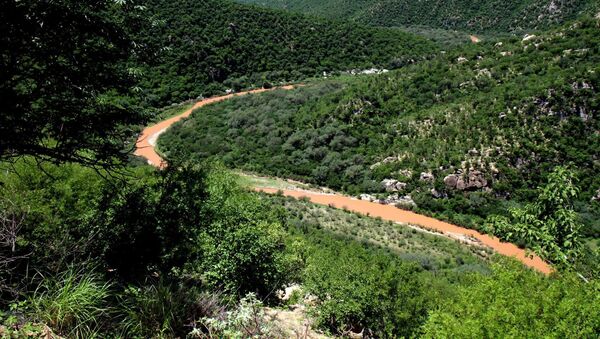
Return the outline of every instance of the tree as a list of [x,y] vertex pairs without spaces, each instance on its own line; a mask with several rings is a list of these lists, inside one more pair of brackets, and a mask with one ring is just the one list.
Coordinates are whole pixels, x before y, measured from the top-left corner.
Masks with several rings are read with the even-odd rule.
[[23,1],[7,0],[0,4],[0,96],[0,161],[30,154],[38,159],[60,162],[72,161],[94,166],[109,167],[118,161],[126,159],[128,152],[124,150],[124,144],[136,133],[130,126],[145,123],[145,113],[134,105],[133,93],[134,80],[126,64],[133,50],[133,45],[123,28],[128,21],[128,14],[136,9],[130,2],[105,0],[83,1],[68,0],[50,1],[27,0]]
[[493,273],[489,275],[473,274],[467,277],[455,297],[448,299],[431,312],[424,328],[424,338],[517,338],[587,338],[596,337],[600,330],[600,297],[598,280],[586,283],[574,275],[557,276],[549,278],[525,268],[515,260],[503,259],[492,266]]
[[577,214],[573,208],[573,201],[577,196],[579,189],[575,184],[575,174],[566,167],[558,166],[549,174],[547,186],[538,188],[539,194],[536,201],[521,208],[513,208],[509,210],[509,217],[493,216],[488,219],[490,230],[495,234],[509,241],[524,240],[531,246],[535,252],[554,263],[564,266],[570,266],[578,255],[581,248],[579,231],[581,227]]

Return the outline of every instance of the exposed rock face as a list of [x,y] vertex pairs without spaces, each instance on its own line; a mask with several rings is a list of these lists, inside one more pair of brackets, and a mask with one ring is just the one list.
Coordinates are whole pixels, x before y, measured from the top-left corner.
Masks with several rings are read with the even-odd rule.
[[398,180],[392,179],[384,179],[381,183],[381,184],[385,189],[388,192],[395,192],[403,190],[405,188],[407,184],[403,182],[399,182]]
[[451,189],[464,190],[472,190],[476,189],[487,188],[488,183],[484,176],[482,172],[478,170],[471,170],[465,175],[457,174],[453,174],[447,175],[444,179],[445,186]]
[[475,171],[470,171],[468,174],[468,179],[467,188],[475,188],[479,189],[480,188],[487,187],[487,181],[484,176],[483,173],[477,170],[473,170]]
[[422,172],[420,175],[420,180],[422,181],[429,182],[433,182],[435,179],[434,175],[432,173]]

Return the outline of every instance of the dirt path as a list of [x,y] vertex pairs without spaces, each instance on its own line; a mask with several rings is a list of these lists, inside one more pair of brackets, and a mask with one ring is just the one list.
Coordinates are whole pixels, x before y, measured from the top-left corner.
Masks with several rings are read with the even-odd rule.
[[[339,194],[330,194],[301,190],[283,189],[282,191],[284,195],[297,198],[306,197],[314,203],[342,208],[373,217],[380,217],[385,220],[415,225],[440,232],[453,239],[471,239],[494,250],[502,255],[514,257],[527,266],[546,274],[552,272],[552,267],[537,256],[527,256],[526,251],[511,243],[501,242],[498,238],[483,234],[473,230],[464,228],[429,217],[399,209],[393,206],[360,200]],[[255,90],[206,99],[195,104],[192,108],[181,114],[144,129],[137,141],[135,154],[146,158],[149,164],[163,169],[167,165],[162,158],[157,154],[154,148],[158,136],[174,123],[190,115],[193,110],[205,105],[225,100],[235,96],[268,91],[265,89]],[[276,193],[280,189],[274,188],[256,188],[267,193]],[[291,89],[295,86],[285,86],[281,89]]]

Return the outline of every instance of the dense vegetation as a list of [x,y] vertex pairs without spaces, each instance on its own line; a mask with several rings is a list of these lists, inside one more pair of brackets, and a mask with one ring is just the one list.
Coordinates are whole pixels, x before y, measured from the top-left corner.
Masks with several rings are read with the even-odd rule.
[[[362,334],[368,337],[536,336],[559,337],[591,337],[600,333],[598,259],[573,261],[580,251],[578,216],[587,216],[586,235],[597,233],[597,201],[589,201],[597,184],[598,124],[598,22],[591,19],[539,38],[473,48],[425,61],[432,45],[401,33],[302,17],[214,0],[149,1],[143,5],[123,0],[2,1],[1,5],[0,138],[0,337],[234,338],[287,336],[265,316],[265,306],[285,307],[277,292],[291,284],[299,287],[292,302],[304,303],[318,328],[332,335]],[[393,189],[413,194],[419,209],[475,223],[490,215],[487,231],[531,245],[559,266],[550,278],[478,248],[468,248],[447,239],[347,212],[247,190],[233,174],[217,163],[179,161],[191,151],[193,160],[222,156],[227,165],[300,178],[356,193],[367,191],[384,196],[381,178],[397,178],[408,182]],[[330,70],[389,63],[407,68],[375,78],[348,78],[307,86],[293,92],[250,97],[203,109],[160,143],[171,159],[169,168],[159,171],[129,157],[135,131],[147,120],[146,107],[219,91],[294,79]],[[190,101],[161,110],[154,120],[182,112]],[[519,205],[504,213],[506,201]],[[204,129],[198,142],[190,136]]]
[[592,0],[549,1],[541,0],[512,1],[490,0],[476,2],[463,0],[440,1],[436,0],[417,1],[397,0],[335,0],[331,1],[311,0],[238,0],[243,3],[248,3],[298,12],[338,19],[347,19],[362,23],[381,26],[426,26],[433,28],[455,29],[472,32],[492,32],[497,33],[520,32],[524,30],[540,29],[572,19],[584,12],[592,13],[597,8],[597,3]]
[[[600,209],[596,195],[600,185],[598,176],[599,130],[598,110],[600,82],[598,64],[600,40],[597,20],[585,20],[564,28],[536,37],[468,47],[385,75],[321,83],[287,92],[280,91],[255,97],[240,98],[196,111],[192,118],[177,125],[159,140],[160,149],[170,158],[200,159],[218,157],[228,166],[307,181],[352,193],[378,193],[384,196],[409,195],[419,209],[470,227],[481,227],[488,216],[505,214],[508,205],[533,200],[552,169],[558,165],[570,165],[575,171],[581,191],[574,206],[586,225],[582,231],[587,237],[600,238]],[[385,179],[397,180],[398,185],[386,188],[380,183]]]
[[146,91],[146,97],[150,105],[157,106],[215,93],[230,88],[236,90],[252,86],[262,87],[266,83],[295,81],[327,72],[377,66],[388,68],[401,66],[430,54],[436,48],[430,42],[412,35],[392,30],[368,28],[349,23],[334,22],[237,4],[228,1],[208,0],[201,1],[185,0],[177,1],[153,0],[146,3],[146,13],[151,23],[143,30],[137,33],[135,42],[154,52],[147,66],[140,69],[143,73],[141,85]]
[[401,225],[330,207],[315,204],[302,200],[275,196],[271,197],[273,205],[282,206],[289,212],[287,223],[291,228],[321,230],[365,244],[386,249],[404,261],[415,262],[425,269],[433,271],[453,270],[466,271],[472,270],[486,272],[486,266],[485,259],[491,255],[490,251],[484,248],[466,246],[440,235],[433,235]]
[[132,126],[143,123],[148,119],[140,107],[139,99],[132,89],[135,80],[127,69],[127,64],[132,57],[134,50],[125,27],[136,26],[138,9],[128,3],[119,5],[111,1],[95,1],[83,4],[79,1],[28,1],[3,1],[0,6],[0,96],[2,103],[0,118],[0,159],[11,158],[26,154],[54,161],[76,161],[89,164],[106,166],[128,159],[125,142],[135,135]]
[[218,297],[209,294],[219,292],[222,299],[244,296],[251,292],[262,298],[270,297],[272,291],[288,281],[288,277],[283,228],[276,210],[271,209],[255,196],[239,189],[234,178],[221,170],[192,166],[183,166],[172,170],[160,172],[150,168],[132,168],[127,175],[107,181],[91,170],[72,165],[53,166],[45,165],[41,168],[20,161],[10,173],[3,172],[0,183],[2,234],[0,258],[0,290],[3,309],[20,299],[7,314],[0,314],[1,322],[8,324],[22,320],[45,323],[62,335],[87,337],[93,334],[121,333],[127,337],[150,337],[160,333],[164,336],[183,336],[201,325],[200,318],[212,316],[223,307]]

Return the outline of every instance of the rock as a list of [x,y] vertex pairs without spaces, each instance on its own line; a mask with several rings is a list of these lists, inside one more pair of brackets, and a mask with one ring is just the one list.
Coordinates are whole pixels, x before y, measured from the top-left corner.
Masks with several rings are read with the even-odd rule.
[[600,201],[600,188],[596,191],[596,194],[593,198],[592,196],[592,200],[596,201]]
[[451,189],[464,190],[470,189],[474,189],[487,188],[488,183],[484,176],[482,172],[478,170],[472,170],[467,173],[466,178],[462,175],[458,174],[453,174],[447,175],[444,179],[445,186]]
[[468,61],[468,59],[465,59],[467,58],[461,56],[461,58],[460,56],[457,60],[458,63],[463,63]]
[[292,295],[295,291],[301,291],[302,289],[300,285],[296,284],[292,284],[288,286],[286,286],[284,290],[277,290],[276,295],[280,300],[285,301],[289,300]]
[[392,179],[386,179],[382,180],[381,185],[384,187],[387,192],[395,192],[403,190],[406,186],[407,184],[403,182],[399,182],[398,180]]
[[383,159],[382,163],[391,163],[396,161],[399,159],[396,157],[385,157],[387,158]]
[[437,199],[446,197],[446,195],[438,191],[434,188],[433,187],[430,191],[432,196]]
[[476,156],[479,155],[479,151],[476,149],[474,148],[470,150],[469,149],[468,154],[472,156]]
[[458,175],[454,174],[449,174],[451,175],[447,175],[443,180],[445,184],[448,188],[452,188],[452,189],[456,188],[459,177]]
[[473,188],[479,189],[480,188],[487,187],[487,181],[484,176],[483,173],[477,170],[472,170],[474,171],[469,171],[468,176],[468,182],[466,187],[470,189]]
[[377,199],[373,196],[368,194],[360,194],[360,200],[369,201],[373,202],[372,201],[376,200]]
[[422,172],[420,175],[420,180],[422,181],[429,182],[433,182],[435,179],[434,175],[432,173],[426,172]]
[[523,42],[531,40],[537,37],[536,36],[536,35],[531,34],[533,35],[526,34],[523,38],[522,40]]
[[456,184],[456,189],[461,190],[465,190],[466,186],[466,184],[462,177],[459,177]]
[[408,169],[398,170],[398,174],[407,178],[411,178],[413,173],[411,170]]

